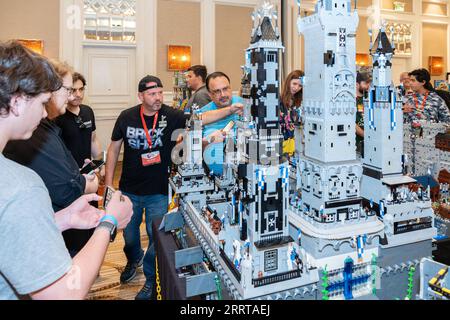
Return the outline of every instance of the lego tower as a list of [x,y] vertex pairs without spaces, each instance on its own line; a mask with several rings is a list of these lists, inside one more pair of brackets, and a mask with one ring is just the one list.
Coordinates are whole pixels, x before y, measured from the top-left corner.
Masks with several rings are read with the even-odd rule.
[[380,255],[378,261],[381,268],[381,288],[376,295],[382,299],[405,298],[407,291],[409,297],[414,297],[413,293],[418,291],[418,272],[414,277],[414,271],[418,266],[421,258],[431,256],[432,248],[431,240],[436,234],[436,230],[433,226],[434,216],[429,195],[425,190],[412,191],[415,180],[404,174],[402,103],[398,98],[391,76],[391,59],[395,51],[382,27],[377,37],[371,48],[371,54],[373,58],[373,82],[369,92],[368,98],[365,102],[365,135],[364,142],[365,156],[363,162],[363,174],[361,188],[364,210],[377,215],[384,224],[383,236],[380,242]]
[[279,118],[279,64],[281,50],[284,50],[276,24],[276,14],[273,10],[273,6],[268,2],[264,2],[263,6],[253,14],[254,24],[250,46],[247,50],[250,94],[247,98],[250,112],[248,121],[243,121],[238,124],[238,139],[240,154],[240,161],[237,172],[237,178],[241,186],[236,197],[240,199],[239,211],[241,234],[241,240],[248,239],[251,244],[249,252],[253,258],[254,272],[252,276],[254,283],[265,286],[285,280],[293,279],[300,276],[300,270],[288,270],[285,259],[288,246],[293,240],[288,233],[287,215],[289,188],[288,172],[289,168],[287,163],[281,163],[282,144],[283,138],[280,133]]
[[350,1],[342,0],[325,0],[317,2],[315,14],[298,19],[299,32],[303,34],[305,39],[305,77],[303,91],[304,126],[305,144],[304,154],[300,156],[297,167],[298,196],[292,201],[290,223],[301,232],[301,246],[306,251],[308,263],[318,268],[327,275],[331,284],[324,285],[323,291],[326,299],[351,299],[371,295],[378,277],[373,269],[378,253],[378,244],[383,226],[374,214],[361,210],[360,184],[362,172],[361,164],[356,156],[355,140],[356,98],[355,36],[359,20],[357,12],[352,10]]
[[225,245],[219,254],[226,265],[225,270],[241,298],[247,299],[283,292],[286,297],[294,295],[295,287],[305,287],[306,292],[311,292],[313,284],[318,281],[317,273],[302,277],[304,267],[294,247],[294,239],[289,235],[288,214],[289,180],[289,166],[287,162],[281,163],[282,144],[283,138],[280,131],[279,118],[279,68],[280,54],[283,48],[276,23],[277,16],[270,2],[266,1],[253,15],[254,26],[250,45],[246,52],[245,81],[245,108],[244,113],[237,125],[236,141],[236,160],[232,165],[235,186],[232,192],[231,209],[225,223],[225,230],[222,234]]

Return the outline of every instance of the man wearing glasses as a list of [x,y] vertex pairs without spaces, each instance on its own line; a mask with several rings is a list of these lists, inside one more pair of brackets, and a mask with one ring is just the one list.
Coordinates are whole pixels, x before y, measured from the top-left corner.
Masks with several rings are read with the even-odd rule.
[[[82,104],[86,86],[86,80],[82,74],[75,72],[72,77],[73,83],[72,93],[69,97],[67,105],[66,112],[55,119],[55,123],[61,128],[61,138],[77,163],[79,168],[83,168],[87,160],[98,159],[102,157],[102,152],[100,144],[96,135],[96,128],[94,112],[89,106]],[[86,244],[94,233],[95,229],[89,230],[70,230],[65,232],[64,237],[66,241],[70,246],[73,253],[79,252]],[[91,205],[98,208],[98,203],[94,201]],[[104,174],[104,169],[100,172]]]
[[94,112],[89,106],[82,104],[84,97],[86,85],[86,79],[79,73],[73,73],[73,93],[68,102],[66,113],[58,117],[55,121],[58,126],[62,129],[62,137],[66,145],[81,169],[85,164],[85,159],[98,159],[102,156],[102,152],[100,144],[96,134],[96,126]]
[[224,134],[222,130],[232,121],[236,123],[240,114],[243,112],[243,101],[240,97],[232,95],[232,91],[230,79],[224,72],[214,72],[207,77],[206,82],[206,86],[212,101],[201,109],[200,110],[201,113],[218,110],[228,110],[228,115],[226,118],[204,126],[203,135],[206,140],[211,143],[204,151],[204,160],[211,172],[217,175],[223,175],[223,161],[224,157],[223,148],[223,142]]

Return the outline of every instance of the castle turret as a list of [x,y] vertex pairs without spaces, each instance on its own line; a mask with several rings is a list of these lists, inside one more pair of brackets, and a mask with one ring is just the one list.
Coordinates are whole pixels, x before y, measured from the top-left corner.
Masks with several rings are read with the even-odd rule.
[[364,141],[365,147],[365,154],[363,162],[364,172],[369,175],[381,175],[402,174],[403,170],[402,160],[403,150],[403,137],[402,104],[400,99],[397,100],[397,94],[392,81],[392,65],[391,61],[394,51],[386,34],[384,28],[382,28],[371,48],[371,54],[373,58],[373,82],[369,92],[369,98],[367,101],[365,111],[365,137]]
[[363,172],[361,187],[361,194],[363,198],[363,206],[366,211],[377,215],[384,225],[383,235],[380,244],[380,256],[378,260],[379,265],[386,270],[395,270],[404,265],[401,271],[389,276],[381,275],[381,290],[378,290],[377,296],[382,299],[386,299],[403,294],[404,290],[401,286],[409,268],[416,268],[419,261],[424,257],[430,256],[432,251],[432,239],[436,234],[436,230],[433,226],[434,216],[429,195],[423,190],[413,191],[416,181],[403,173],[404,169],[403,142],[403,124],[402,101],[398,99],[396,90],[392,82],[391,61],[395,51],[382,27],[374,43],[371,47],[371,54],[373,58],[373,80],[368,97],[365,101],[364,116],[364,147]]

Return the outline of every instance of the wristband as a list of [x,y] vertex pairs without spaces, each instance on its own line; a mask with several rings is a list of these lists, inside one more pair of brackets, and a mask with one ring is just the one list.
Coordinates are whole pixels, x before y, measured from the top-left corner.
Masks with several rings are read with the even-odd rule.
[[110,215],[105,215],[100,221],[100,223],[106,221],[112,222],[117,228],[118,226],[118,222],[116,218],[114,216]]

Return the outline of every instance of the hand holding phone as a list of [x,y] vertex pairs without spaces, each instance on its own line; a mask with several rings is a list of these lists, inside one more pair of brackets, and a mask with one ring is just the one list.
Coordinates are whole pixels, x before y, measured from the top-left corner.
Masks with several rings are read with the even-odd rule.
[[103,207],[106,209],[115,192],[115,189],[109,186],[107,186],[105,190],[105,192],[103,198]]
[[106,163],[102,160],[92,160],[92,161],[85,165],[80,171],[81,174],[90,175],[94,173],[95,171],[96,170],[101,168]]

